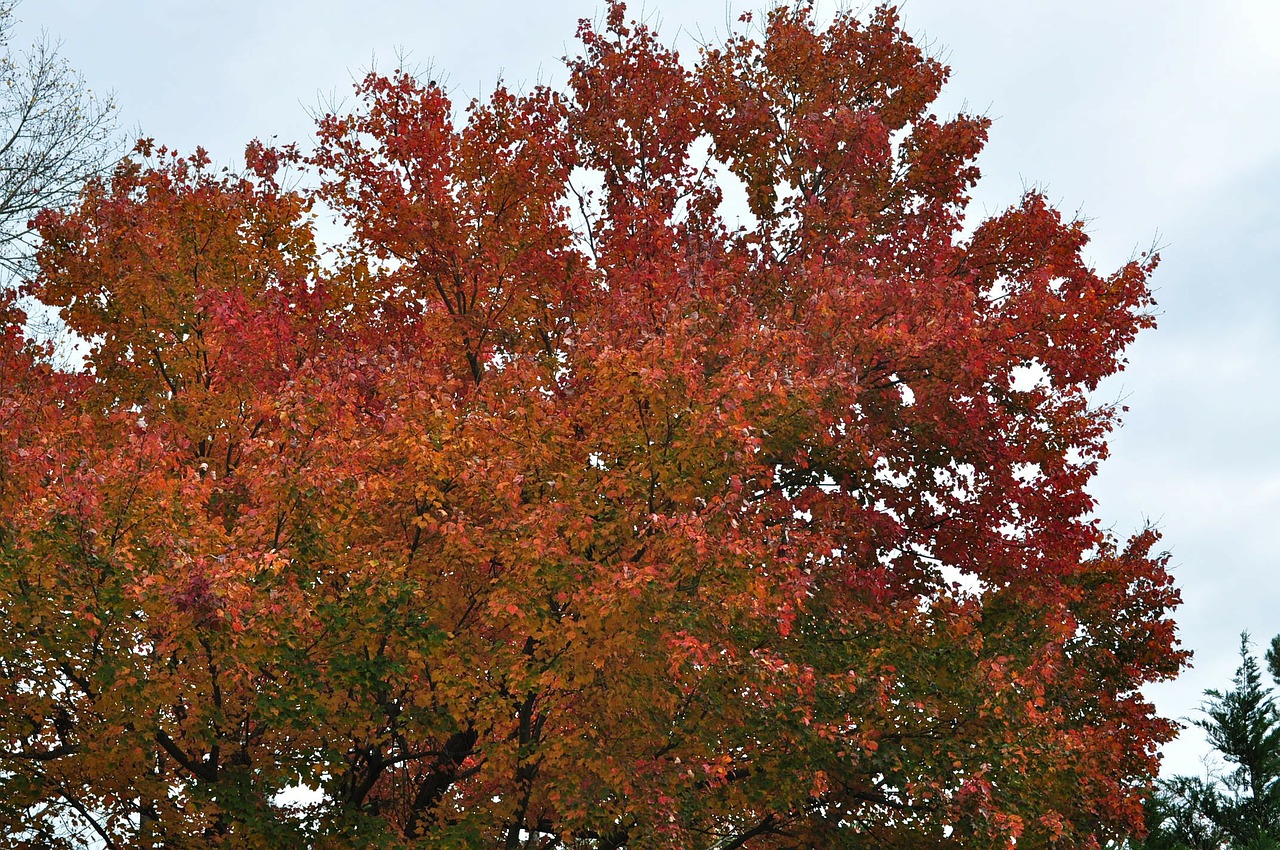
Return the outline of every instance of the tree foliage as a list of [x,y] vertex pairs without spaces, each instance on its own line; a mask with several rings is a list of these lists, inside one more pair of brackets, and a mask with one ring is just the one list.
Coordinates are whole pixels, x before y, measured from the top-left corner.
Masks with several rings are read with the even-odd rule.
[[[91,183],[73,209],[40,215],[40,274],[29,291],[93,344],[84,373],[53,372],[6,315],[0,395],[0,776],[0,832],[12,847],[391,847],[688,848],[1097,846],[1138,826],[1159,743],[1174,734],[1138,691],[1182,666],[1168,613],[1178,600],[1149,530],[1121,544],[1090,519],[1089,482],[1117,413],[1087,398],[1150,318],[1149,257],[1100,275],[1082,261],[1086,233],[1034,193],[967,233],[961,227],[987,120],[929,112],[947,73],[907,38],[891,8],[817,27],[804,6],[782,8],[688,64],[613,3],[603,30],[582,22],[567,91],[497,92],[457,112],[440,86],[399,73],[365,79],[354,112],[322,118],[314,156],[250,144],[243,175],[145,144],[108,179]],[[342,215],[351,236],[321,263],[307,216],[318,199]],[[722,216],[722,180],[742,183],[752,212],[744,227]],[[281,167],[313,168],[315,194],[283,188]]]
[[[1280,716],[1271,689],[1263,685],[1260,668],[1250,651],[1247,633],[1241,637],[1240,665],[1235,674],[1233,689],[1226,691],[1208,690],[1203,718],[1195,724],[1205,730],[1209,744],[1228,766],[1227,772],[1207,778],[1180,775],[1161,783],[1149,804],[1148,819],[1152,829],[1145,846],[1151,850],[1270,850],[1280,846]],[[1278,637],[1266,655],[1274,675]]]

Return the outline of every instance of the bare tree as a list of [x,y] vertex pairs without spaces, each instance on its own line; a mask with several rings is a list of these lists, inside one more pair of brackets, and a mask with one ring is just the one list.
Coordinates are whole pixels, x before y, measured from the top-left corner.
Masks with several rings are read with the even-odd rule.
[[29,267],[34,251],[34,239],[28,221],[42,208],[64,206],[74,199],[87,177],[101,173],[114,162],[119,149],[114,119],[116,106],[110,97],[96,97],[79,74],[58,53],[60,45],[44,34],[26,51],[12,52],[15,0],[0,0],[0,280],[22,275]]

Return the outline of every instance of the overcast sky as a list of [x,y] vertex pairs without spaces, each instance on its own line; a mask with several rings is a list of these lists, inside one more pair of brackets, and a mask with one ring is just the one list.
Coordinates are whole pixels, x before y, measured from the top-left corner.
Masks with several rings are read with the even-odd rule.
[[[1261,646],[1279,630],[1280,553],[1280,377],[1280,285],[1280,4],[1274,0],[905,0],[906,29],[952,67],[952,80],[938,109],[945,114],[964,108],[995,118],[973,211],[993,212],[1016,200],[1025,187],[1039,187],[1066,212],[1078,211],[1092,224],[1091,260],[1108,271],[1158,241],[1164,258],[1155,280],[1161,327],[1138,340],[1126,375],[1104,387],[1101,400],[1124,398],[1131,409],[1096,486],[1100,516],[1122,537],[1153,520],[1162,531],[1185,602],[1177,617],[1183,642],[1196,653],[1194,670],[1150,693],[1166,716],[1192,717],[1205,688],[1228,686],[1241,629],[1249,629]],[[573,51],[576,21],[601,11],[592,0],[363,0],[25,0],[15,46],[46,29],[94,89],[115,92],[124,126],[186,152],[201,144],[220,161],[232,162],[252,137],[306,141],[312,132],[308,111],[350,91],[351,81],[374,62],[390,71],[399,52],[453,87],[455,103],[486,93],[500,77],[514,87],[564,80],[560,57]],[[691,55],[698,41],[718,40],[738,13],[766,5],[737,0],[648,0],[630,4]],[[1191,732],[1167,749],[1166,772],[1199,772],[1202,740]]]

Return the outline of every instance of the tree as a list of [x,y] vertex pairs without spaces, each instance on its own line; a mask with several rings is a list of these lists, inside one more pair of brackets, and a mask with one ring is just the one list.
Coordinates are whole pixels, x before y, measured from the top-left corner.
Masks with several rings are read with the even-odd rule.
[[[1247,634],[1242,634],[1240,650],[1241,663],[1235,674],[1234,687],[1228,691],[1206,690],[1205,718],[1195,723],[1207,732],[1208,742],[1231,768],[1226,774],[1207,778],[1179,776],[1161,783],[1149,806],[1148,819],[1152,830],[1145,847],[1199,850],[1235,848],[1242,850],[1266,850],[1280,846],[1280,716],[1270,688],[1263,687],[1259,665],[1252,656]],[[1277,644],[1274,640],[1266,658],[1274,671]]]
[[107,169],[118,151],[115,146],[114,105],[110,99],[95,98],[82,79],[58,54],[58,46],[44,36],[26,52],[15,55],[10,48],[16,2],[0,2],[0,119],[0,269],[12,276],[29,271],[35,242],[28,221],[46,207],[62,208],[75,200],[84,180]]
[[[963,235],[964,208],[988,122],[927,112],[947,74],[902,32],[891,8],[817,27],[803,5],[779,10],[689,65],[613,3],[603,32],[583,22],[567,91],[496,92],[457,115],[442,88],[402,73],[365,79],[355,112],[322,118],[314,156],[250,144],[243,175],[145,144],[106,181],[92,181],[75,208],[40,215],[40,274],[29,291],[92,343],[87,372],[1,387],[0,576],[1,771],[0,832],[14,846],[71,846],[78,826],[108,846],[691,848],[1095,846],[1139,828],[1142,800],[1174,724],[1155,716],[1139,688],[1182,667],[1169,613],[1178,600],[1149,529],[1120,544],[1090,519],[1089,482],[1118,413],[1087,398],[1150,318],[1149,257],[1100,276],[1080,259],[1087,235],[1034,194]],[[351,235],[326,264],[314,249],[307,211],[319,199],[343,216]],[[713,168],[692,153],[706,150],[750,197],[751,224],[729,228]],[[315,193],[281,188],[283,167],[314,169]]]

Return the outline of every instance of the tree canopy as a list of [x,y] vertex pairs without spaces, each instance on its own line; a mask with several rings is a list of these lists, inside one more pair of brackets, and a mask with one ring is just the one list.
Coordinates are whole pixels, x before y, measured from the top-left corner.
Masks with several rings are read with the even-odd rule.
[[[989,121],[930,112],[948,72],[907,37],[890,7],[817,26],[804,4],[780,8],[688,62],[612,2],[602,28],[581,22],[567,90],[497,91],[458,110],[442,87],[401,72],[365,78],[353,111],[321,118],[314,155],[251,143],[242,174],[145,142],[106,179],[91,181],[73,208],[39,215],[39,272],[27,289],[91,345],[84,371],[59,371],[25,338],[11,298],[0,311],[0,834],[10,847],[503,847],[507,848],[1094,847],[1138,829],[1159,746],[1175,733],[1139,692],[1183,666],[1169,613],[1178,600],[1150,529],[1120,542],[1098,525],[1087,490],[1119,411],[1089,398],[1151,316],[1150,256],[1103,275],[1082,260],[1086,231],[1032,192],[1006,211],[966,227],[966,206]],[[317,250],[310,212],[318,202],[340,215],[347,235],[331,254]],[[742,225],[723,212],[723,186],[739,183],[750,207]],[[283,169],[308,169],[315,190],[289,188]]]

